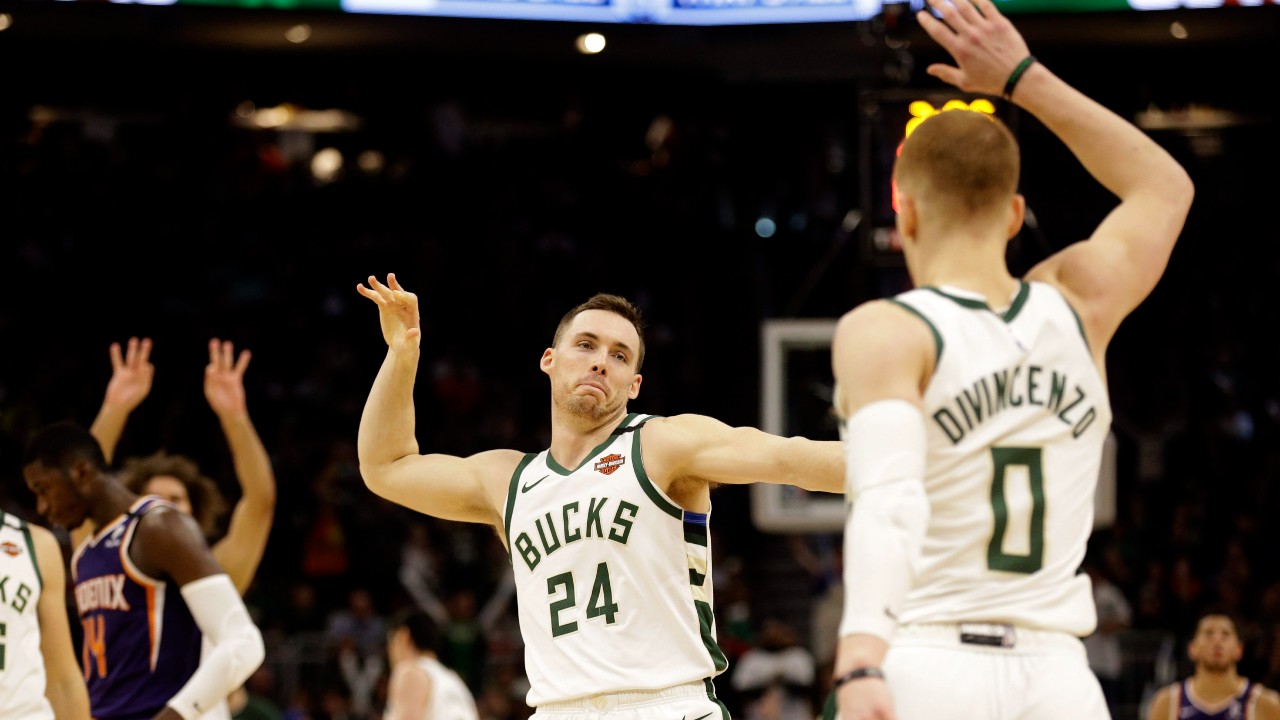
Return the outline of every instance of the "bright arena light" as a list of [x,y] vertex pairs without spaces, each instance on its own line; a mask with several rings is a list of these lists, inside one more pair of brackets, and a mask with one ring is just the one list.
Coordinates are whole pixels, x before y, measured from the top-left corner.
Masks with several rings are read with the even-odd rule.
[[295,44],[300,44],[307,41],[311,37],[312,31],[311,27],[307,24],[299,24],[290,28],[285,32],[285,36],[288,41]]
[[760,238],[770,238],[776,233],[777,227],[775,221],[768,217],[760,217],[755,224],[755,231]]
[[317,151],[311,160],[311,170],[315,179],[321,183],[328,183],[334,181],[342,170],[344,159],[340,151],[335,148],[329,147]]
[[578,51],[584,54],[596,54],[602,51],[606,45],[606,39],[601,33],[588,33],[579,36],[575,42]]

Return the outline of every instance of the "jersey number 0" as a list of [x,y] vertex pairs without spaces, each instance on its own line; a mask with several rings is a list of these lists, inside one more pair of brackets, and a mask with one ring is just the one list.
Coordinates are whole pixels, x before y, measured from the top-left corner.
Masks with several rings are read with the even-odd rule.
[[[994,518],[994,531],[988,546],[987,560],[989,569],[993,570],[1025,574],[1035,573],[1043,567],[1045,502],[1044,497],[1042,453],[1041,448],[1014,447],[992,447],[994,473],[991,488],[991,500]],[[1011,468],[1022,468],[1026,471],[1032,501],[1030,507],[1028,552],[1024,555],[1006,552],[1004,548],[1009,526],[1009,509],[1006,497],[1006,490]]]

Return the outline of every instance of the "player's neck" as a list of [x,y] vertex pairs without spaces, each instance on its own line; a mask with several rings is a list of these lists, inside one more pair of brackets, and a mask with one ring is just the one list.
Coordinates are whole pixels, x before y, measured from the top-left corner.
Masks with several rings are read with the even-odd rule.
[[555,461],[565,468],[574,469],[598,446],[608,438],[626,414],[625,405],[603,419],[593,419],[557,410],[553,422],[550,452]]
[[127,512],[139,496],[129,490],[118,482],[108,481],[102,483],[92,502],[91,516],[97,527],[101,528],[119,516]]
[[972,243],[965,240],[960,240],[921,257],[911,273],[917,286],[946,286],[971,292],[983,296],[990,307],[999,308],[1007,304],[1016,292],[1019,284],[1008,271],[1003,254],[1003,246],[997,248],[993,243]]
[[1234,696],[1238,693],[1243,680],[1233,668],[1222,672],[1203,670],[1197,671],[1191,681],[1192,688],[1198,698],[1209,704],[1213,704]]

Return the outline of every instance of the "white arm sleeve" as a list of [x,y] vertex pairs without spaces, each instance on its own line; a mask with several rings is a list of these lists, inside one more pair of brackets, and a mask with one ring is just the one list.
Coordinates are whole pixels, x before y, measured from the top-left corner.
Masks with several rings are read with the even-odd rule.
[[228,575],[218,574],[202,578],[182,586],[181,593],[194,619],[212,648],[188,681],[166,704],[187,720],[193,720],[226,698],[230,693],[243,684],[265,659],[265,650],[262,637]]
[[839,636],[864,632],[890,641],[920,561],[920,548],[931,514],[923,483],[926,453],[925,422],[920,410],[905,400],[881,400],[865,406],[848,419],[843,436],[846,454],[846,500],[852,504],[844,534],[844,607]]

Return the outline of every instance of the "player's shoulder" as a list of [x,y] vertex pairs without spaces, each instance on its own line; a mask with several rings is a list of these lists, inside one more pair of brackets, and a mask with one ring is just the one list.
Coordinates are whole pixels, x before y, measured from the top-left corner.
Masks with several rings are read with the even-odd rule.
[[25,521],[21,521],[20,527],[24,527],[30,534],[34,542],[52,541],[56,542],[56,537],[52,531],[41,525],[34,523]]
[[639,430],[646,457],[660,457],[666,460],[689,452],[705,443],[713,440],[715,435],[728,429],[728,425],[710,416],[692,413],[686,413],[667,416],[654,417],[645,422],[643,427]]
[[902,356],[922,351],[939,354],[941,340],[933,324],[916,309],[895,299],[876,299],[861,304],[843,314],[837,322],[832,342],[832,352],[842,356],[850,352],[873,357],[881,357],[890,362],[898,362]]
[[167,500],[158,499],[141,509],[137,522],[137,539],[145,543],[177,541],[189,538],[197,538],[204,542],[204,536],[197,520]]
[[44,557],[55,553],[61,557],[61,546],[55,534],[46,527],[32,523],[26,523],[26,529],[30,534],[35,551],[39,557]]
[[917,321],[921,319],[921,311],[910,303],[911,296],[897,296],[889,298],[881,298],[865,301],[842,314],[838,320],[835,331],[837,335],[843,332],[877,329],[884,327],[892,329],[900,327],[901,323],[913,319]]
[[509,475],[530,453],[512,449],[494,449],[480,452],[470,456],[464,460],[473,463],[487,471],[497,471],[501,474]]
[[1257,716],[1258,720],[1280,720],[1280,693],[1276,690],[1266,686],[1259,685],[1259,691],[1256,698],[1256,707],[1258,711]]
[[839,318],[837,324],[837,331],[841,326],[869,322],[886,316],[891,317],[897,313],[904,311],[901,301],[896,297],[890,298],[878,298],[865,301],[858,304],[843,313]]
[[1164,720],[1169,717],[1171,708],[1176,704],[1180,685],[1180,681],[1167,684],[1158,689],[1151,697],[1151,702],[1144,720]]
[[396,678],[404,682],[411,682],[416,684],[429,685],[432,680],[431,674],[423,664],[415,659],[407,659],[396,663],[392,668],[392,677]]

